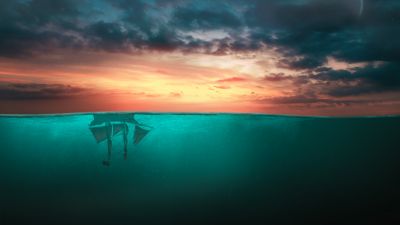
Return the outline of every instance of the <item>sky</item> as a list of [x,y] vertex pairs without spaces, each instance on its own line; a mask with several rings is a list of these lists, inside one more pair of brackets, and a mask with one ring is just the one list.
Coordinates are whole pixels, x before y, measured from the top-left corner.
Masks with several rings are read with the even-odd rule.
[[391,115],[400,113],[400,1],[394,0],[158,0],[0,0],[0,113],[58,113],[104,111],[198,112],[221,112],[341,116],[374,115]]

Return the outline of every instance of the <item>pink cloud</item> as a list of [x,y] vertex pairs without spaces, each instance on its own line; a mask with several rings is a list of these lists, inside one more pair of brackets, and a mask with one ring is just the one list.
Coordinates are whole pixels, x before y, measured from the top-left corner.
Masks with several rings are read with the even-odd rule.
[[242,82],[247,81],[247,79],[242,77],[230,77],[232,78],[221,79],[216,82],[219,82],[221,83],[226,82]]
[[215,88],[222,89],[230,89],[230,86],[222,85],[217,85],[219,86],[214,86]]

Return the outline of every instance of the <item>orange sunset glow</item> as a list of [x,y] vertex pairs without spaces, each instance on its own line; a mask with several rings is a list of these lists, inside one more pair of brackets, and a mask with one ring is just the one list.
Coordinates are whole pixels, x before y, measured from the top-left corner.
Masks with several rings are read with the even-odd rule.
[[[349,32],[346,21],[335,22],[340,23],[333,30],[329,16],[321,13],[320,18],[303,20],[303,25],[298,28],[278,14],[273,13],[266,19],[254,4],[246,6],[223,4],[221,10],[214,11],[214,3],[161,3],[136,1],[144,10],[140,17],[146,21],[145,27],[127,19],[130,14],[124,14],[120,4],[110,4],[110,14],[104,12],[91,19],[84,17],[92,8],[101,11],[108,3],[100,1],[84,10],[83,6],[61,3],[48,6],[56,11],[61,8],[65,14],[54,20],[41,18],[36,14],[37,22],[33,23],[23,20],[29,15],[18,10],[18,6],[33,7],[28,1],[8,5],[17,16],[4,16],[18,32],[25,32],[28,37],[14,35],[11,28],[6,27],[10,33],[0,38],[0,46],[3,50],[0,56],[0,99],[1,113],[49,113],[101,111],[219,112],[300,114],[305,115],[379,115],[399,113],[400,103],[398,68],[394,53],[377,50],[367,57],[351,55],[369,49],[369,36],[359,31],[368,29],[367,13],[380,13],[382,7],[368,8],[360,16],[357,1],[316,3],[268,3],[255,3],[266,10],[270,7],[280,10],[286,6],[301,16],[311,7],[319,7],[322,12],[331,7],[344,10],[353,26]],[[359,45],[354,51],[348,51],[348,40],[360,40]],[[69,14],[64,9],[77,10],[81,15]],[[178,10],[196,11],[192,17]],[[64,23],[75,21],[75,27],[65,27]],[[210,12],[214,17],[202,17],[202,12]],[[340,39],[339,35],[347,35],[347,41]]]

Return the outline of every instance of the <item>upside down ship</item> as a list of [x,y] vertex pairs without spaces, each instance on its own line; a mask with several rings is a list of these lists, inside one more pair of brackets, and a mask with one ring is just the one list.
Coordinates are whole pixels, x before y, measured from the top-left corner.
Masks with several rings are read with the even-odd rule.
[[127,151],[129,127],[131,124],[133,131],[133,142],[135,145],[139,144],[144,137],[150,132],[151,127],[144,124],[140,124],[134,117],[134,113],[118,113],[114,114],[93,114],[93,119],[89,125],[89,128],[93,135],[97,143],[107,141],[108,151],[108,155],[107,159],[103,161],[103,165],[109,166],[111,161],[112,145],[113,138],[118,135],[122,134],[124,145],[124,159],[127,159]]

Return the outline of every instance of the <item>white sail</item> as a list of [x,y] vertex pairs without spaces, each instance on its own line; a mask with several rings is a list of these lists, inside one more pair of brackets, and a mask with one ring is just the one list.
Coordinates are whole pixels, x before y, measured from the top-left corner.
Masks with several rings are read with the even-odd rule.
[[135,125],[134,140],[134,144],[139,144],[142,139],[151,131],[149,130],[144,128],[137,125]]

